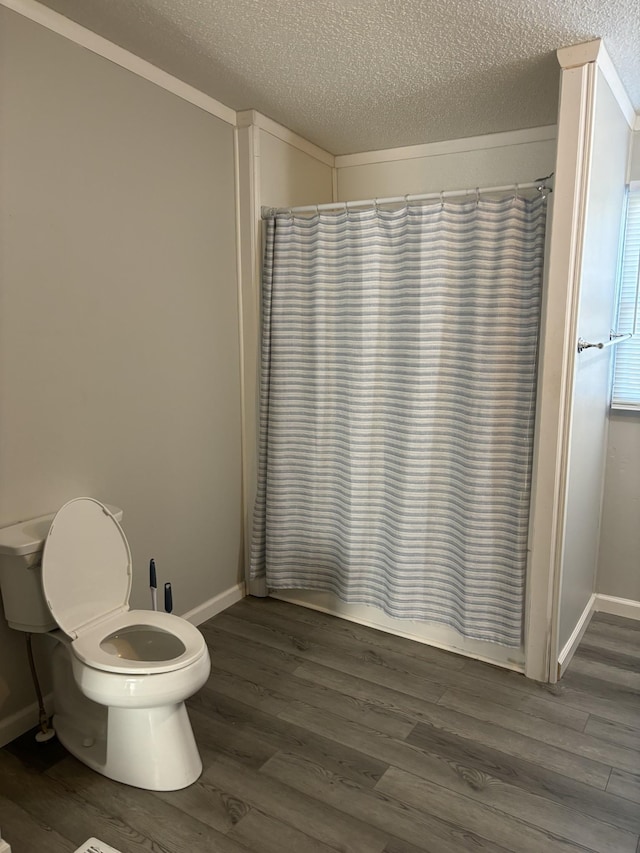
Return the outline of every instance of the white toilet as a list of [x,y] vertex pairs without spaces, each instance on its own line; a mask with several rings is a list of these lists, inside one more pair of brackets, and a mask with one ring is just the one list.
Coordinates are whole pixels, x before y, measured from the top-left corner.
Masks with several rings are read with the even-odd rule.
[[184,702],[206,682],[210,671],[210,658],[202,634],[191,623],[169,613],[128,609],[132,572],[131,552],[119,522],[123,512],[91,498],[77,498],[64,505],[55,516],[45,516],[0,529],[0,582],[6,618],[11,627],[28,632],[49,632],[57,641],[53,659],[55,728],[61,742],[73,755],[96,771],[118,781],[149,790],[177,790],[192,784],[203,770]]

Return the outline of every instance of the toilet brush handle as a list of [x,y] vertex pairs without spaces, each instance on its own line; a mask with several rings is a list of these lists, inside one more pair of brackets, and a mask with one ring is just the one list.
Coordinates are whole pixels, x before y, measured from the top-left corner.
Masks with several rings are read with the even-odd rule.
[[167,582],[164,586],[164,604],[166,613],[171,613],[173,609],[172,592],[171,587],[171,583]]
[[157,611],[157,580],[155,562],[153,558],[150,561],[149,569],[150,577],[150,584],[151,598],[152,610]]

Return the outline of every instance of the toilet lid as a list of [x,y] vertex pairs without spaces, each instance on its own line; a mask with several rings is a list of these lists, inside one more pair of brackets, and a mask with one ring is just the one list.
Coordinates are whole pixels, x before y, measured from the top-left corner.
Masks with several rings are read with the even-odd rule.
[[83,628],[115,612],[127,609],[132,579],[132,565],[130,549],[123,531],[115,518],[103,504],[91,498],[77,498],[64,505],[55,516],[45,542],[42,563],[42,580],[45,597],[56,622],[68,636],[76,637]]

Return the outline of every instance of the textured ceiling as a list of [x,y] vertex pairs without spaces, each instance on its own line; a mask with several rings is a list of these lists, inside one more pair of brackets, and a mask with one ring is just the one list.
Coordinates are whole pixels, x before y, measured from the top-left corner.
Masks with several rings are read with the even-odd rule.
[[43,0],[45,4],[223,102],[234,109],[256,109],[336,154],[427,142],[556,123],[558,73],[555,48],[602,36],[637,111],[640,107],[640,0]]

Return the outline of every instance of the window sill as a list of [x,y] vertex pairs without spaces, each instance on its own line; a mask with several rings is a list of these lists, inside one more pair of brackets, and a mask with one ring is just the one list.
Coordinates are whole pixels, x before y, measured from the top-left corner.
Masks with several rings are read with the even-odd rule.
[[610,406],[610,411],[614,413],[631,414],[640,415],[640,403],[619,403],[613,404],[613,402]]

